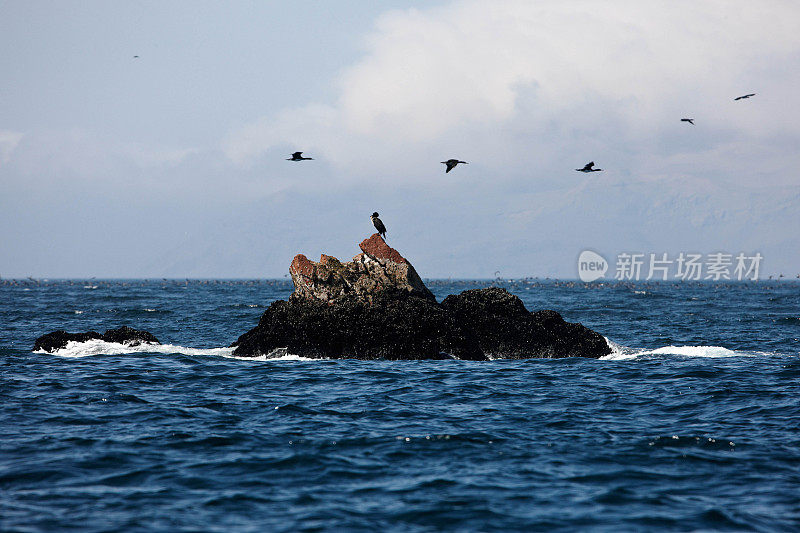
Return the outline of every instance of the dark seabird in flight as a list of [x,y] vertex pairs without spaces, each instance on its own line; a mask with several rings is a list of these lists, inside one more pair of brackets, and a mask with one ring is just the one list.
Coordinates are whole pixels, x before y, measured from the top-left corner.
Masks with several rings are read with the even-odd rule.
[[734,98],[735,102],[736,101],[743,99],[747,99],[753,96],[755,96],[756,93],[752,93],[748,94]]
[[291,161],[314,160],[312,159],[314,158],[307,157],[303,157],[302,154],[304,152],[297,152],[293,153],[291,158],[285,159]]
[[448,173],[459,164],[468,164],[467,162],[458,160],[456,159],[449,159],[449,160],[441,162],[441,163],[446,165],[446,173]]
[[133,58],[136,59],[140,57],[138,55],[134,55]]
[[370,217],[377,231],[385,241],[386,228],[383,223],[379,218],[379,213],[374,212]]
[[588,163],[582,168],[580,169],[574,169],[577,171],[586,173],[590,172],[601,171],[603,170],[598,168],[593,168],[593,167],[595,163],[593,161]]
[[683,122],[687,122],[691,124],[692,125],[694,125],[694,119],[690,118],[682,118],[681,121]]

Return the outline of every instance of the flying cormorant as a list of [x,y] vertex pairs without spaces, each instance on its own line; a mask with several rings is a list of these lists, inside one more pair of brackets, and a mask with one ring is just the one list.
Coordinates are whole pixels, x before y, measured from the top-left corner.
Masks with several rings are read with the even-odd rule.
[[748,94],[734,98],[735,101],[739,101],[738,100],[750,98],[750,97],[755,96],[756,93],[752,93]]
[[374,212],[370,217],[377,231],[385,241],[386,228],[382,221],[378,218],[380,213]]
[[461,164],[468,164],[467,162],[458,160],[456,159],[449,159],[449,160],[441,162],[441,163],[446,165],[446,173],[448,173],[460,163]]
[[694,125],[694,119],[690,118],[682,118],[681,121],[683,122],[687,122],[691,124],[692,125]]
[[303,157],[302,154],[304,152],[297,152],[293,153],[291,158],[285,159],[291,161],[314,160],[312,159],[314,158],[307,157]]
[[601,171],[603,170],[598,168],[593,168],[593,167],[595,163],[593,161],[588,163],[582,168],[580,169],[574,169],[577,171],[586,173],[590,172]]

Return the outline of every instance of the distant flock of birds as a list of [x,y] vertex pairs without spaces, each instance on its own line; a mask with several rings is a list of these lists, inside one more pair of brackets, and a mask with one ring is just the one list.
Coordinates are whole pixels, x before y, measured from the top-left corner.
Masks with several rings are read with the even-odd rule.
[[[370,217],[376,229],[385,241],[386,228],[379,217],[379,213],[374,212]],[[468,164],[467,162],[456,159],[450,159],[440,162],[446,166],[445,173],[448,173],[460,164]],[[598,172],[604,170],[599,168],[594,168],[595,162],[591,161],[580,168],[574,170],[584,173]],[[309,160],[314,158],[302,156],[303,152],[299,151],[292,154],[286,160],[295,162]],[[756,93],[750,93],[734,98],[734,101],[748,99],[756,95]],[[695,118],[681,118],[680,121],[685,122],[693,126]]]
[[[370,217],[376,229],[381,236],[385,240],[386,229],[377,212],[374,212]],[[460,164],[468,164],[467,162],[456,159],[450,159],[440,162],[446,166],[445,173],[448,173]],[[604,169],[594,168],[595,163],[592,161],[579,168],[574,170],[584,173],[599,172]],[[302,151],[298,151],[291,154],[291,157],[286,160],[296,162],[302,161],[313,160],[311,157],[304,157]],[[750,93],[734,98],[734,101],[748,99],[756,95],[756,93]],[[685,122],[693,126],[695,118],[681,118],[680,121]],[[139,59],[139,55],[134,55],[132,59]]]

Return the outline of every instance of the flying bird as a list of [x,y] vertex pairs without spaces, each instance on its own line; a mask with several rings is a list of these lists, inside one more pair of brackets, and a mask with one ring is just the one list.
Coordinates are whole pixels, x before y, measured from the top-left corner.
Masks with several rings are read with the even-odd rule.
[[683,122],[687,122],[691,124],[692,125],[694,125],[694,119],[690,118],[682,118],[681,121]]
[[377,231],[385,241],[386,228],[382,221],[378,218],[380,213],[374,212],[370,217]]
[[292,154],[291,158],[285,160],[292,161],[313,160],[313,158],[307,157],[303,157],[302,154],[304,152],[296,152]]
[[602,171],[602,169],[597,168],[593,168],[593,167],[595,163],[593,161],[588,163],[582,168],[580,169],[574,169],[577,171],[587,173],[591,172]]
[[446,165],[446,173],[448,173],[459,164],[468,164],[467,162],[458,160],[456,159],[449,159],[449,160],[441,162],[441,163]]
[[134,55],[133,58],[136,59],[140,57],[138,55]]
[[747,99],[751,97],[756,95],[756,93],[752,93],[748,94],[734,98],[735,102],[736,101],[743,99]]

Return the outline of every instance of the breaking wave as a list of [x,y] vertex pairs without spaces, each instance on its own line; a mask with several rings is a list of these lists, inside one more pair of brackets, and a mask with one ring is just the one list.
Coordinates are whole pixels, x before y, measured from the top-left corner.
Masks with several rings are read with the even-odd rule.
[[170,344],[157,344],[143,343],[136,345],[109,342],[97,339],[83,342],[71,341],[63,348],[51,353],[43,350],[38,350],[34,353],[48,354],[68,358],[78,358],[102,355],[160,354],[169,355],[177,354],[191,356],[218,356],[228,358],[252,361],[265,360],[312,360],[312,359],[286,353],[286,350],[277,350],[271,354],[254,357],[242,357],[233,355],[234,347],[202,348],[193,348]]
[[687,357],[712,358],[718,358],[744,356],[754,356],[760,354],[753,352],[736,351],[720,346],[667,346],[651,350],[643,350],[626,347],[612,341],[606,338],[607,342],[612,349],[612,354],[600,358],[603,360],[626,360],[649,356],[667,355]]
[[[69,341],[67,346],[52,353],[41,350],[34,352],[68,358],[77,358],[104,355],[154,354],[171,355],[177,354],[191,356],[215,356],[248,361],[283,360],[310,361],[314,359],[288,353],[285,349],[278,349],[269,354],[251,357],[234,356],[232,347],[194,348],[170,344],[153,344],[145,343],[134,345],[107,342],[102,340],[91,340],[84,342]],[[601,358],[601,360],[628,360],[650,356],[669,356],[715,358],[758,355],[760,353],[736,351],[718,346],[668,346],[650,350],[633,349],[606,339],[613,352],[609,355]]]

